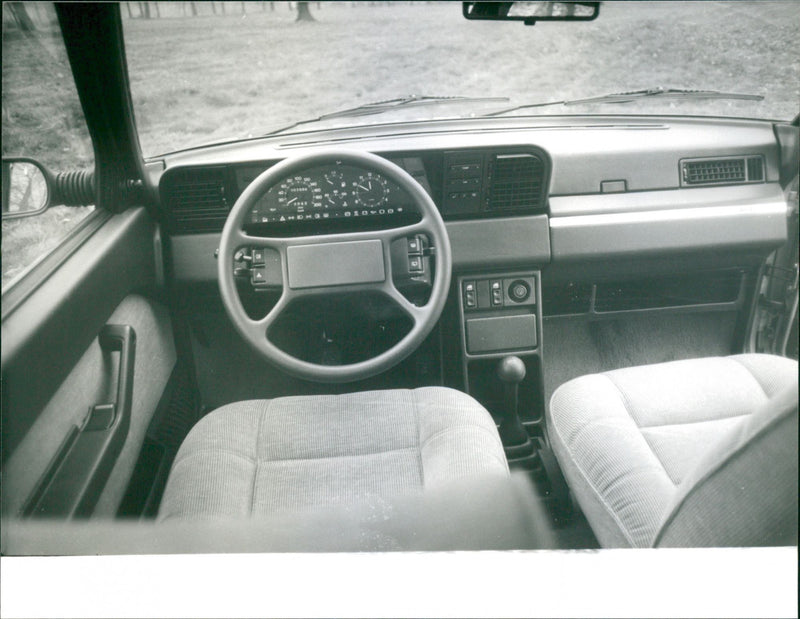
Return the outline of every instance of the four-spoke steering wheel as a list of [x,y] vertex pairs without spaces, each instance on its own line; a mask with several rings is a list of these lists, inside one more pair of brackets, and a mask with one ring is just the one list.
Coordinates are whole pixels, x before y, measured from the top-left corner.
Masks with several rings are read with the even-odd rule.
[[[353,151],[330,151],[287,159],[263,172],[243,192],[231,210],[221,235],[218,260],[218,277],[223,303],[235,327],[245,340],[267,359],[290,374],[319,382],[346,382],[367,378],[393,367],[416,349],[433,328],[442,312],[450,285],[452,262],[450,244],[444,223],[434,203],[422,186],[400,167],[376,155]],[[299,171],[334,163],[347,164],[379,173],[395,183],[411,197],[421,217],[417,223],[375,231],[340,232],[325,235],[282,238],[256,236],[245,232],[244,225],[251,210],[270,188]],[[276,347],[268,338],[269,329],[293,301],[303,297],[378,291],[393,301],[411,319],[412,327],[402,339],[387,350],[369,359],[346,365],[321,365],[302,360]],[[247,315],[237,291],[234,273],[234,254],[243,248],[273,250],[279,255],[282,278],[282,293],[276,304],[263,318],[255,320]],[[427,302],[420,307],[412,303],[397,289],[393,280],[392,243],[403,237],[411,237],[419,234],[428,236],[435,265],[435,275]]]

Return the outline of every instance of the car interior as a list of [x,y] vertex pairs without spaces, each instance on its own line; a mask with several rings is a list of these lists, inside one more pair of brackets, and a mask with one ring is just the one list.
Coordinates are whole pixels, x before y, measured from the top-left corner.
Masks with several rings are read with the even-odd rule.
[[[98,205],[62,246],[2,292],[2,553],[7,556],[237,552],[324,552],[797,546],[798,326],[798,120],[631,114],[463,117],[293,130],[143,157],[137,135],[119,4],[63,3],[55,10],[96,156],[94,172],[68,176],[45,173],[51,202]],[[463,3],[467,20],[509,18],[507,3]],[[8,165],[22,160],[3,157],[3,187],[11,184]]]

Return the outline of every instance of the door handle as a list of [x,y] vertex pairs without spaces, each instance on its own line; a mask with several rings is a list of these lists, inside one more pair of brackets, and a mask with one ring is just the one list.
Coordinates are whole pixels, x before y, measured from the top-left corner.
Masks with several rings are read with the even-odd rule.
[[129,420],[133,389],[135,346],[136,341],[135,332],[131,326],[127,325],[104,325],[98,337],[101,350],[120,353],[115,400],[110,403],[98,404],[93,407],[82,429],[84,432],[88,431],[107,430],[118,420]]
[[134,378],[136,337],[134,329],[129,325],[108,324],[104,326],[97,337],[102,351],[119,353],[116,388],[113,402],[94,405],[81,427],[74,426],[32,494],[23,510],[23,516],[86,516],[90,515],[125,443],[130,424]]

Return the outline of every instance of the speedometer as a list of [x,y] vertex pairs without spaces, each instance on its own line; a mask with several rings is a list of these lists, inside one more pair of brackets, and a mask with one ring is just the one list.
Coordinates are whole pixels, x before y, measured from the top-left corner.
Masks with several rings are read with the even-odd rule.
[[277,197],[278,205],[281,212],[293,214],[302,214],[314,209],[318,209],[322,207],[322,192],[318,183],[309,176],[298,175],[290,178],[284,181],[278,186]]

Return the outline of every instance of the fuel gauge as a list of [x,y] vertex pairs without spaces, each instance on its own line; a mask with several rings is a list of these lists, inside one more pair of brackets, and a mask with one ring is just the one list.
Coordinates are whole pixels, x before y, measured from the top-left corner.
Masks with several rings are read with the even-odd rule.
[[345,186],[344,176],[340,170],[332,170],[325,173],[324,177],[326,184],[332,187],[340,188]]

